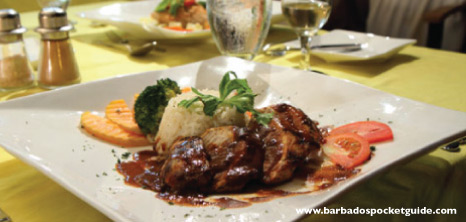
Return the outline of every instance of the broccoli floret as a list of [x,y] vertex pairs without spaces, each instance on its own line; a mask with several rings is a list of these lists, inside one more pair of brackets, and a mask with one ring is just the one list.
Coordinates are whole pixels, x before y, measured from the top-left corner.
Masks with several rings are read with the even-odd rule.
[[177,95],[177,94],[181,94],[181,91],[177,83],[174,81],[168,78],[166,79],[162,79],[157,81],[157,85],[159,85],[165,88],[165,92],[167,97],[171,98]]
[[143,92],[139,95],[135,103],[134,107],[135,115],[135,119],[139,127],[144,134],[149,134],[156,135],[166,106],[168,105],[168,101],[173,97],[181,93],[181,91],[177,83],[169,78],[165,79],[158,80],[156,85],[149,86],[145,88]]

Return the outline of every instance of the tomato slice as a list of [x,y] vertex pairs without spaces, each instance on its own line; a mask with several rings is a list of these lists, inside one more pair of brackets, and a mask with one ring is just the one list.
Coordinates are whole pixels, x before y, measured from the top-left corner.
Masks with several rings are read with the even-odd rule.
[[388,125],[380,122],[374,121],[359,121],[361,122],[356,122],[344,125],[336,128],[331,131],[329,135],[334,135],[346,133],[355,133],[366,139],[370,143],[374,143],[386,141],[393,140],[393,135],[392,131]]
[[360,136],[356,134],[352,133],[345,133],[343,134],[331,135],[326,138],[326,143],[322,146],[324,154],[329,157],[331,161],[335,163],[340,165],[345,168],[350,169],[362,164],[368,159],[371,153],[369,144],[367,140]]
[[194,5],[196,3],[195,0],[185,0],[184,2],[184,6],[187,7]]

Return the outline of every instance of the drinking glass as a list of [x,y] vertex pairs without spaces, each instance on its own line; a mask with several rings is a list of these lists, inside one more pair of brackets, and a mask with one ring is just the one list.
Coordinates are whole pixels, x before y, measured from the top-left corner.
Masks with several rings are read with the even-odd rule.
[[50,7],[57,7],[61,8],[66,11],[67,8],[70,2],[70,0],[37,0],[37,1],[41,8]]
[[317,32],[327,21],[330,15],[331,10],[332,0],[281,0],[282,11],[289,23],[297,34],[301,45],[302,58],[300,64],[300,68],[304,70],[310,70],[310,45],[312,38]]
[[209,23],[214,40],[220,52],[224,55],[239,57],[248,60],[252,60],[262,47],[269,30],[272,11],[272,0],[207,0],[207,10]]

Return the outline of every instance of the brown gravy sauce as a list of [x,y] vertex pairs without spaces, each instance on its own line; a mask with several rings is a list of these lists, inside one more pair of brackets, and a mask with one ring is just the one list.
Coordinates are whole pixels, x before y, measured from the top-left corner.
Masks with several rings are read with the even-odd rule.
[[338,166],[329,166],[320,168],[317,170],[308,172],[304,179],[317,185],[308,191],[295,192],[280,190],[276,188],[262,185],[258,183],[253,184],[247,189],[246,194],[252,194],[251,197],[229,198],[231,197],[209,197],[205,195],[196,193],[181,194],[173,193],[163,187],[163,179],[160,175],[160,171],[164,161],[157,159],[157,153],[154,151],[141,151],[133,155],[133,160],[116,164],[117,171],[125,177],[125,183],[133,186],[151,190],[157,192],[156,197],[167,202],[169,204],[174,204],[186,206],[216,206],[222,208],[238,208],[250,206],[254,203],[270,201],[277,198],[310,193],[316,191],[325,189],[339,182],[348,179],[356,174],[361,170],[357,169],[348,170]]
[[262,202],[266,202],[280,197],[284,197],[310,193],[312,191],[293,192],[275,189],[270,189],[272,190],[259,190],[253,194],[257,195],[254,197],[244,198],[249,202],[253,203]]

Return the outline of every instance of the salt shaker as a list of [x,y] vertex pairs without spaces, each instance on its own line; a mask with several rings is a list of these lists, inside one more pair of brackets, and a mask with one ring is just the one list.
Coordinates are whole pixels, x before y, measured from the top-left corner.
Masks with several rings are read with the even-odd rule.
[[43,88],[52,89],[80,82],[80,76],[73,49],[69,36],[69,32],[73,30],[73,26],[69,24],[66,12],[62,9],[57,7],[48,7],[41,10],[39,14],[39,21],[40,25],[35,31],[41,34],[41,49],[38,68],[38,85]]
[[32,69],[27,57],[23,40],[22,35],[27,29],[21,26],[19,14],[14,9],[1,9],[0,12],[0,91],[4,91],[15,90],[29,87],[33,85],[34,81],[34,77]]

